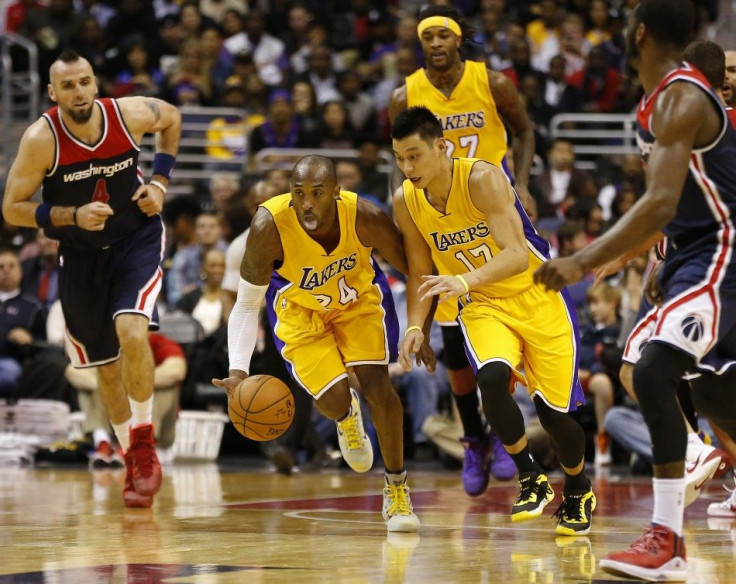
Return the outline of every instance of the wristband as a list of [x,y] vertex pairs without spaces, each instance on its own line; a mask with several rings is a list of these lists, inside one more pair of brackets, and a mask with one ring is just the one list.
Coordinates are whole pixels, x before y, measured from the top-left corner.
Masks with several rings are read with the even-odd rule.
[[152,173],[166,177],[168,179],[170,178],[176,161],[175,157],[169,154],[163,153],[158,153],[154,154]]
[[407,328],[405,332],[405,338],[411,331],[415,330],[422,331],[422,327],[414,325]]
[[37,207],[35,211],[35,219],[38,226],[45,229],[51,226],[51,219],[50,215],[52,206],[49,202],[44,202]]
[[458,274],[458,275],[455,276],[460,280],[463,285],[465,289],[465,294],[469,293],[470,289],[468,284],[464,277],[463,276]]
[[149,181],[149,184],[154,186],[158,188],[165,194],[167,193],[167,189],[165,185],[159,181],[154,179]]
[[78,207],[75,206],[73,210],[73,222],[74,226],[78,226],[77,219],[77,217]]

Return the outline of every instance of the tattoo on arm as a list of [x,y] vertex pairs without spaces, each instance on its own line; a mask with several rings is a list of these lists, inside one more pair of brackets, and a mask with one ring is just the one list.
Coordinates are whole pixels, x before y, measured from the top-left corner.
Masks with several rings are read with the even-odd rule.
[[145,103],[147,106],[153,113],[157,123],[161,118],[161,114],[160,110],[159,105],[156,100],[146,100]]

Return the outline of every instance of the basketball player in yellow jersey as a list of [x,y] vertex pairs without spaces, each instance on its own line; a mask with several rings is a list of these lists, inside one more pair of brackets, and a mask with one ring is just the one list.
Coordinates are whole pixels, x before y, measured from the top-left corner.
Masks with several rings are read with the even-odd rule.
[[403,460],[402,405],[389,380],[388,363],[395,359],[398,342],[398,324],[387,280],[370,256],[374,247],[397,269],[406,274],[406,263],[401,236],[390,218],[377,207],[338,186],[333,161],[313,154],[300,160],[293,169],[290,194],[279,195],[260,205],[253,219],[242,262],[238,295],[228,323],[230,370],[228,379],[212,381],[230,391],[247,376],[256,339],[259,310],[264,297],[275,340],[293,378],[314,397],[321,414],[336,421],[340,448],[347,463],[358,472],[367,472],[373,464],[372,446],[364,430],[358,397],[348,384],[346,367],[352,367],[370,407],[386,469],[382,512],[389,531],[417,531],[420,523],[412,508]]
[[551,293],[533,281],[533,271],[548,258],[549,245],[534,230],[505,174],[497,167],[479,159],[447,158],[441,123],[426,107],[412,107],[398,115],[391,131],[396,162],[407,178],[394,195],[394,213],[403,235],[409,269],[407,285],[407,333],[400,347],[399,361],[405,369],[411,369],[411,356],[423,343],[422,326],[434,297],[459,299],[459,322],[481,394],[483,411],[519,470],[520,494],[512,510],[512,521],[522,521],[539,516],[554,494],[545,475],[529,453],[522,414],[509,391],[515,378],[523,380],[532,397],[541,423],[550,435],[566,479],[556,532],[561,535],[579,535],[589,532],[596,500],[584,471],[585,436],[581,428],[568,413],[584,400],[577,376],[578,334],[574,308],[565,293]]
[[[426,69],[420,69],[406,78],[406,84],[394,91],[388,108],[392,123],[400,112],[409,107],[423,105],[432,111],[442,123],[448,156],[480,158],[503,168],[510,175],[506,164],[507,138],[505,124],[510,129],[513,140],[514,168],[516,176],[515,188],[533,220],[536,208],[527,188],[534,151],[534,137],[532,125],[514,85],[505,75],[488,69],[484,63],[464,60],[461,55],[463,40],[472,38],[472,31],[455,8],[444,6],[431,6],[421,12],[417,32],[426,59]],[[442,327],[444,349],[443,354],[454,398],[463,425],[465,454],[463,465],[463,485],[468,495],[477,496],[486,491],[490,472],[496,479],[507,480],[515,476],[515,468],[495,433],[488,434],[480,416],[475,377],[462,347],[462,335],[455,321],[457,314],[456,301],[439,303],[434,318]]]

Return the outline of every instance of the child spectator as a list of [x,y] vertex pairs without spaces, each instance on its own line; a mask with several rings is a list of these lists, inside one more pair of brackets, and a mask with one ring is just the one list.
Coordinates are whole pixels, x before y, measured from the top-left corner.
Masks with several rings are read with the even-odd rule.
[[597,431],[595,466],[611,465],[610,439],[604,428],[604,419],[607,412],[614,404],[614,389],[617,382],[616,368],[609,366],[605,359],[604,350],[615,349],[620,330],[619,312],[621,305],[621,291],[607,283],[602,283],[589,288],[587,295],[588,310],[591,322],[580,328],[579,377],[585,391],[593,396]]

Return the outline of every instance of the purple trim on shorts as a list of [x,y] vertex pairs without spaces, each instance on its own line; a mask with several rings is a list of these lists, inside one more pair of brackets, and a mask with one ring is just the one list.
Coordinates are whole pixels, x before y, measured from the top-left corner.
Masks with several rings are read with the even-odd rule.
[[266,311],[270,326],[273,339],[277,349],[279,352],[291,377],[297,381],[292,363],[284,357],[283,352],[285,344],[276,334],[276,327],[278,320],[275,310],[274,303],[280,291],[292,284],[291,282],[281,276],[274,270],[266,294]]
[[383,307],[385,313],[383,321],[386,332],[389,354],[389,364],[394,362],[398,359],[399,327],[398,320],[390,287],[384,274],[374,259],[372,261],[375,274],[373,281],[379,288],[382,294],[381,306]]

